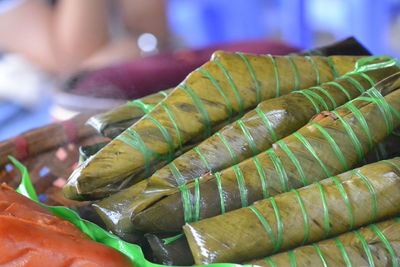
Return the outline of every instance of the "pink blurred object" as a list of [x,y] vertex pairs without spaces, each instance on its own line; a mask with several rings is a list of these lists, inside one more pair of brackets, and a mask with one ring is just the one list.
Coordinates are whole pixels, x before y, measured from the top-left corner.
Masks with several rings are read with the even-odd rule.
[[189,73],[209,60],[213,52],[217,50],[221,50],[233,52],[241,52],[259,54],[266,54],[283,55],[295,52],[299,50],[279,42],[262,40],[256,40],[254,41],[248,41],[218,45],[196,50],[185,50],[174,52],[167,52],[152,56],[128,61],[115,65],[94,71],[88,72],[76,77],[75,81],[70,81],[67,89],[71,94],[101,98],[124,99],[134,99],[178,85]]

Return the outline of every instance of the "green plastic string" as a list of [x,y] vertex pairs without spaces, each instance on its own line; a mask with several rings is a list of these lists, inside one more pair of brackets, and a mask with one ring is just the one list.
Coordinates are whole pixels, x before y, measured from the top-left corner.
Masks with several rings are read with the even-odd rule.
[[217,60],[215,60],[216,65],[221,69],[228,81],[234,93],[237,98],[239,105],[239,115],[240,117],[243,115],[244,111],[244,105],[242,97],[241,97],[237,87],[236,86],[231,76],[228,71],[222,64],[222,63]]
[[325,193],[323,187],[320,183],[316,182],[312,183],[314,184],[318,187],[320,192],[323,209],[324,217],[324,232],[323,239],[324,239],[328,236],[331,229],[329,215]]
[[257,103],[259,103],[262,101],[261,88],[260,84],[257,78],[254,70],[252,66],[248,60],[243,53],[237,52],[236,54],[244,61],[247,67],[255,85],[257,99]]
[[151,159],[152,153],[147,147],[146,147],[144,142],[138,133],[134,130],[130,128],[128,128],[124,133],[128,134],[130,136],[129,137],[123,134],[120,135],[115,138],[118,139],[131,146],[137,149],[142,153],[144,161],[145,168],[145,172],[146,176],[150,176],[151,172],[150,157]]
[[379,238],[384,245],[388,251],[391,257],[393,267],[397,267],[399,266],[396,254],[392,247],[391,247],[390,243],[385,236],[381,230],[374,224],[368,226]]
[[163,107],[167,114],[175,129],[177,136],[179,147],[180,151],[182,151],[183,147],[182,137],[181,132],[176,121],[172,112],[164,102],[163,101],[159,104]]
[[[387,55],[382,55],[380,56],[375,56],[365,57],[360,59],[356,61],[355,66],[355,72],[362,72],[374,70],[388,67],[397,65],[398,60]],[[375,61],[380,60],[381,62],[377,62]],[[386,60],[384,61],[382,62],[382,60]]]
[[364,150],[357,136],[350,125],[338,112],[334,111],[331,112],[336,115],[338,117],[342,124],[345,129],[346,132],[352,142],[354,147],[356,151],[358,156],[358,160],[360,161],[363,159],[364,155]]
[[181,238],[183,238],[185,236],[184,233],[183,233],[170,237],[162,239],[163,243],[163,244],[168,245],[180,239]]
[[368,81],[371,87],[372,87],[376,84],[375,83],[366,73],[360,72],[362,73],[356,73]]
[[232,166],[232,167],[235,173],[237,180],[240,196],[242,207],[247,207],[248,205],[248,189],[246,188],[245,181],[243,174],[239,166],[237,165]]
[[190,193],[190,189],[185,185],[181,185],[177,188],[179,188],[181,192],[181,196],[183,207],[184,215],[184,219],[186,223],[195,222],[199,220],[200,216],[200,188],[199,179],[197,178],[195,179],[194,180],[194,200],[192,194]]
[[319,164],[323,170],[326,176],[327,177],[328,177],[332,176],[328,170],[327,167],[319,157],[314,149],[305,137],[298,132],[295,132],[293,135],[301,142],[315,159]]
[[220,172],[217,172],[213,175],[215,175],[217,186],[219,194],[220,200],[221,210],[221,214],[224,214],[225,212],[225,207],[223,191],[222,187],[221,174]]
[[194,222],[199,221],[200,217],[200,197],[201,199],[200,193],[200,189],[199,178],[196,178],[194,181],[194,191],[195,189],[194,196],[194,203],[195,207],[194,212],[195,212],[193,218]]
[[231,122],[233,118],[233,110],[232,105],[229,99],[222,88],[221,87],[218,82],[209,72],[204,69],[200,67],[197,70],[207,77],[212,83],[224,100],[225,101],[228,112],[228,121]]
[[253,157],[250,159],[252,159],[257,169],[259,175],[264,199],[268,197],[267,185],[265,172],[264,171],[258,158],[257,157]]
[[202,101],[197,95],[190,87],[185,84],[181,84],[179,87],[183,89],[189,96],[201,115],[203,122],[205,126],[205,136],[208,137],[211,135],[212,128],[210,118],[207,110],[204,105]]
[[167,165],[174,177],[178,185],[179,186],[185,184],[186,181],[185,180],[182,174],[176,166],[174,162],[172,161]]
[[168,93],[165,92],[165,91],[161,91],[158,93],[165,97],[168,97]]
[[377,217],[377,201],[376,192],[374,188],[366,176],[359,172],[354,170],[351,170],[351,173],[359,177],[366,185],[367,186],[371,196],[372,202],[372,212],[373,214],[371,219],[370,222],[375,221]]
[[312,87],[311,89],[319,90],[320,91],[331,101],[333,108],[336,108],[337,106],[337,104],[333,97],[323,88],[321,87]]
[[298,91],[294,91],[291,93],[298,93],[303,95],[304,96],[311,102],[315,109],[315,113],[320,113],[321,111],[318,104],[315,102],[314,101],[312,97],[307,94],[307,93],[303,91],[305,90],[302,90]]
[[259,211],[256,207],[252,206],[247,207],[254,213],[265,230],[272,244],[274,253],[278,251],[279,249],[278,244],[279,246],[278,242],[275,237],[271,227],[265,218]]
[[321,96],[320,96],[316,93],[308,89],[303,89],[305,90],[300,90],[303,91],[305,93],[310,95],[319,101],[322,105],[325,110],[330,110],[329,106],[327,104]]
[[349,102],[352,98],[351,96],[348,92],[342,85],[337,82],[329,82],[325,83],[325,84],[334,86],[340,89],[346,96]]
[[175,152],[175,148],[173,142],[173,140],[169,133],[161,123],[153,117],[149,115],[147,115],[147,118],[153,122],[155,124],[162,134],[168,146],[168,153],[167,160],[168,162],[173,160],[174,158]]
[[378,91],[374,88],[369,89],[366,93],[372,97],[377,100],[378,107],[380,110],[387,126],[387,134],[389,135],[393,130],[393,119],[391,110],[389,105],[379,91]]
[[296,260],[294,252],[294,250],[290,250],[288,253],[290,261],[290,263],[291,267],[295,267],[297,266],[296,264]]
[[274,210],[275,215],[276,219],[277,229],[277,244],[278,250],[280,250],[282,246],[283,242],[283,229],[284,229],[282,221],[280,215],[278,207],[274,198],[272,197],[268,199],[270,200],[270,201]]
[[179,188],[181,192],[181,196],[184,214],[184,219],[186,223],[192,222],[193,220],[193,213],[192,209],[191,196],[190,191],[186,185],[182,185],[177,188]]
[[350,231],[352,228],[353,230],[355,221],[352,207],[350,200],[347,193],[345,189],[339,180],[335,177],[331,177],[331,179],[335,184],[344,201],[348,211],[348,215],[350,223],[349,228]]
[[273,149],[268,149],[266,152],[266,153],[269,157],[270,158],[279,177],[281,184],[282,188],[282,192],[286,192],[289,191],[288,181],[288,177],[282,163],[278,157]]
[[214,135],[218,136],[223,143],[227,149],[232,159],[233,163],[234,164],[238,164],[239,162],[239,161],[235,153],[232,149],[231,147],[225,138],[218,132]]
[[164,245],[168,245],[175,242],[176,241],[184,237],[185,236],[184,233],[179,233],[181,234],[178,234],[174,236],[166,238],[161,239]]
[[343,244],[342,243],[336,236],[335,238],[332,239],[335,241],[335,242],[340,251],[345,262],[347,267],[351,267],[352,265],[348,255]]
[[254,139],[251,135],[248,129],[244,123],[240,118],[238,121],[237,119],[237,123],[240,127],[242,131],[248,142],[249,146],[251,149],[253,153],[253,155],[255,155],[259,153],[259,151],[256,144],[255,143]]
[[335,65],[333,61],[330,57],[324,57],[326,60],[330,68],[332,69],[333,73],[334,79],[338,78],[338,73]]
[[297,199],[303,216],[304,226],[304,237],[302,243],[301,241],[301,245],[304,245],[307,241],[309,237],[309,220],[308,215],[305,208],[303,201],[298,191],[292,188],[291,193],[292,191],[295,195]]
[[290,56],[285,56],[285,58],[289,61],[294,74],[294,81],[295,83],[294,90],[299,90],[300,88],[299,73],[297,68],[293,60]]
[[202,152],[200,150],[198,146],[194,147],[193,149],[199,156],[203,162],[206,168],[210,171],[212,171],[212,169],[209,164],[206,158]]
[[279,97],[280,95],[280,83],[279,72],[275,58],[272,55],[268,54],[267,56],[271,61],[271,63],[273,67],[275,77],[276,85],[276,97]]
[[360,233],[358,230],[356,230],[352,232],[356,235],[360,242],[366,254],[369,264],[370,267],[375,267],[375,265],[371,251],[368,245],[368,244],[364,238]]
[[267,261],[268,264],[272,267],[278,267],[276,263],[269,257],[268,257],[263,260]]
[[131,101],[129,101],[127,103],[128,105],[133,107],[137,107],[143,111],[146,114],[150,113],[150,112],[154,107],[153,105],[149,105],[144,103],[139,99]]
[[389,164],[396,168],[400,173],[400,166],[393,162],[388,160],[383,160],[381,161]]
[[352,77],[347,75],[345,75],[344,78],[346,79],[356,87],[360,93],[361,94],[365,92],[365,89],[359,81]]
[[296,168],[298,172],[300,178],[303,184],[303,186],[305,186],[309,184],[300,163],[297,158],[294,154],[285,143],[281,140],[280,139],[277,143],[287,155],[290,159]]
[[320,73],[318,68],[313,58],[309,56],[305,56],[305,57],[311,64],[314,70],[316,77],[316,82],[318,86],[321,82],[320,81]]
[[261,119],[268,130],[272,137],[274,142],[278,141],[279,139],[274,129],[273,128],[271,123],[264,113],[257,107],[256,106],[255,110]]
[[349,102],[344,105],[344,106],[350,110],[356,118],[360,124],[362,128],[366,134],[368,138],[368,139],[370,150],[372,150],[374,146],[374,144],[371,133],[366,120],[362,113],[353,103],[354,102]]
[[314,245],[313,243],[313,245],[317,252],[318,256],[319,256],[324,267],[328,267],[327,263],[319,246],[317,246],[319,245],[315,243]]
[[313,121],[311,121],[310,124],[317,128],[328,142],[332,148],[341,164],[344,170],[348,170],[348,165],[343,153],[342,152],[336,142],[331,136],[328,132],[327,130],[317,123]]

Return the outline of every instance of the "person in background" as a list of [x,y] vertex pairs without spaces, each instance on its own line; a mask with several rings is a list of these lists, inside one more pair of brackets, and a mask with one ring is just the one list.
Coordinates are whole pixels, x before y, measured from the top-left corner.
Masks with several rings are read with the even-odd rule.
[[99,68],[125,60],[141,56],[145,52],[155,52],[169,47],[169,34],[166,21],[164,0],[0,0],[0,141],[22,132],[51,122],[49,111],[51,101],[50,90],[58,86],[57,81],[79,71]]
[[141,55],[137,42],[139,36],[144,33],[150,33],[156,38],[158,50],[166,47],[168,43],[168,33],[165,12],[164,0],[61,0],[55,1],[33,0],[0,0],[0,49],[6,52],[15,53],[23,56],[41,69],[51,73],[70,73],[82,68],[92,68],[107,65],[114,62]]

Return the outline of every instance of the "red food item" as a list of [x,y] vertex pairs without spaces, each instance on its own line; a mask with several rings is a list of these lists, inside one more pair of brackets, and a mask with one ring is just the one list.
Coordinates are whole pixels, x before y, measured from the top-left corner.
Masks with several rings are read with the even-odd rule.
[[0,185],[0,265],[13,266],[27,266],[31,267],[42,266],[50,266],[54,267],[61,266],[85,267],[98,266],[123,267],[132,265],[128,258],[116,250],[96,242],[90,240],[88,236],[82,232],[72,224],[53,215],[49,211],[38,204],[19,194],[9,187],[4,184]]

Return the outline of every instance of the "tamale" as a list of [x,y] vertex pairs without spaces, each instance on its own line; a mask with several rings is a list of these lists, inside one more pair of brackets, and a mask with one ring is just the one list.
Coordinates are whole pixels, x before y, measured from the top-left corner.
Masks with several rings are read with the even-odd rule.
[[130,101],[123,105],[115,108],[109,111],[92,116],[86,123],[91,126],[104,136],[114,139],[116,137],[137,121],[146,114],[148,113],[172,91],[172,89],[164,91],[161,91],[158,93],[143,97],[143,98]]
[[[171,90],[167,90],[154,94],[136,100],[130,101],[126,104],[109,111],[96,115],[90,118],[87,123],[89,125],[96,129],[100,134],[113,139],[137,121],[153,107],[166,97]],[[302,55],[307,56],[314,55],[321,56],[342,55],[365,56],[372,54],[353,37],[350,37],[327,46],[321,47],[297,54],[297,52],[291,55]]]
[[343,234],[338,237],[315,243],[311,245],[303,246],[259,260],[252,261],[246,264],[254,266],[276,267],[283,266],[312,267],[325,266],[333,266],[337,267],[346,266],[398,266],[400,259],[400,218],[394,218],[353,231]]
[[[377,82],[389,76],[400,69],[392,66],[398,61],[392,58],[385,58],[386,62],[378,62],[382,57],[360,58],[356,70],[336,80],[303,90],[290,93],[281,97],[264,101],[259,104],[257,108],[247,113],[240,119],[226,126],[191,150],[185,153],[154,173],[147,181],[132,186],[145,188],[141,194],[135,197],[133,202],[130,206],[136,213],[171,192],[177,187],[207,173],[213,173],[229,167],[270,148],[272,144],[294,132],[303,126],[316,114],[323,110],[331,110],[358,96]],[[369,70],[365,72],[358,70],[362,68]],[[138,195],[138,190],[126,189],[133,191]],[[120,192],[121,196],[127,194]],[[113,197],[114,201],[118,197]]]
[[240,262],[265,256],[301,245],[318,241],[346,232],[364,225],[396,215],[400,212],[400,205],[392,205],[400,200],[400,157],[387,161],[382,161],[368,165],[352,171],[314,183],[308,186],[259,201],[250,206],[197,222],[187,224],[183,228],[195,260],[197,264],[205,264],[217,262]]
[[[186,222],[196,221],[246,206],[258,200],[310,184],[315,181],[323,179],[350,169],[360,162],[367,153],[393,131],[394,127],[398,127],[400,123],[400,90],[395,90],[383,98],[375,88],[371,88],[366,94],[329,113],[322,113],[305,126],[293,134],[275,143],[272,148],[238,164],[212,175],[208,175],[180,187],[175,193],[160,200],[141,212],[132,215],[132,222],[135,229],[147,232],[176,232]],[[400,72],[395,80],[400,84]]]
[[160,167],[172,160],[183,151],[183,147],[192,142],[197,142],[209,137],[212,133],[264,100],[286,94],[292,91],[307,88],[331,80],[348,72],[354,68],[354,63],[359,57],[338,56],[328,57],[283,57],[267,55],[263,56],[216,52],[210,61],[192,73],[159,104],[154,109],[112,141],[98,153],[89,159],[72,173],[63,191],[66,197],[73,199],[92,199],[101,198],[116,192],[149,176]]
[[[138,209],[132,204],[139,191],[144,190],[139,186],[131,186],[131,187],[100,201],[93,203],[93,207],[100,216],[102,220],[106,225],[107,229],[119,236],[123,239],[134,243],[141,239],[144,233],[135,231],[135,230],[130,220],[131,215]],[[400,156],[400,137],[397,133],[399,129],[397,131],[384,139],[373,151],[369,152],[365,158],[356,166],[358,167],[381,160],[388,159],[396,156]],[[174,245],[173,243],[169,246],[173,249]],[[137,184],[140,185],[146,185],[142,182]]]

